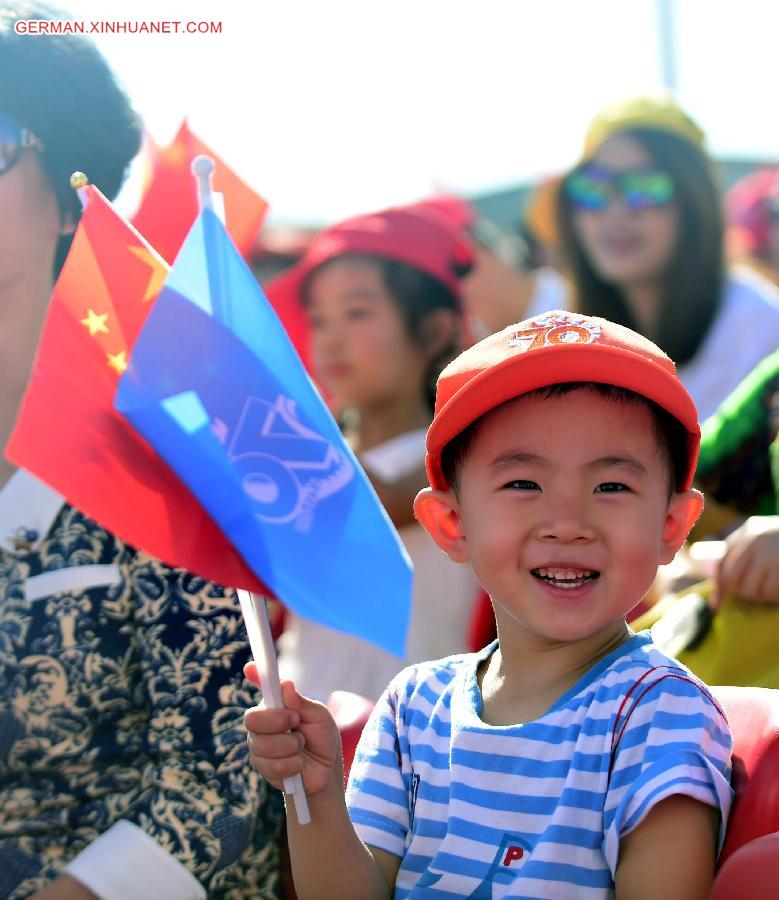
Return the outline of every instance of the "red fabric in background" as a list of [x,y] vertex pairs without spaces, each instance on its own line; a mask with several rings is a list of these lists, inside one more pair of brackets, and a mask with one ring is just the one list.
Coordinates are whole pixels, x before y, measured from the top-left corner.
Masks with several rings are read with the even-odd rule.
[[312,371],[312,362],[310,348],[310,330],[307,317],[300,299],[300,279],[297,271],[294,267],[277,275],[265,285],[263,289],[270,303],[273,307],[306,369],[310,374]]
[[212,183],[214,192],[223,194],[226,228],[239,252],[245,256],[250,249],[264,219],[268,206],[267,202],[240,179],[219,156],[190,131],[187,123],[183,122],[171,145],[166,148],[160,148],[147,138],[147,151],[150,168],[147,185],[138,209],[131,220],[132,224],[168,263],[172,263],[198,213],[198,206],[196,182],[191,172],[191,162],[200,154],[208,155],[215,162]]

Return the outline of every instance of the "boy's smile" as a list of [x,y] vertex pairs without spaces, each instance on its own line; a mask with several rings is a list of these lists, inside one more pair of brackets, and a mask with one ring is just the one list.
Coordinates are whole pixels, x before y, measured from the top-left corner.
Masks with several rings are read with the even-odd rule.
[[531,574],[550,586],[568,590],[579,588],[594,581],[599,577],[599,573],[592,570],[574,566],[568,567],[558,565],[534,569]]
[[658,564],[670,561],[687,532],[687,506],[699,502],[688,492],[668,498],[669,470],[659,448],[650,409],[639,402],[622,403],[583,387],[557,397],[528,396],[506,403],[482,419],[462,466],[459,492],[440,492],[450,503],[449,525],[456,536],[447,549],[457,561],[470,561],[480,581],[494,601],[502,645],[512,634],[536,647],[606,638],[618,628],[624,628],[624,616],[641,600],[655,577]]

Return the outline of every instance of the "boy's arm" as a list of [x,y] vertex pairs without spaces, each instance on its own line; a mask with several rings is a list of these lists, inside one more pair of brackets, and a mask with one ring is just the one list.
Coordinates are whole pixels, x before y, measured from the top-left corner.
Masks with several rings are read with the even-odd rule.
[[288,803],[288,835],[293,878],[299,900],[343,900],[349,896],[363,900],[390,900],[394,893],[395,882],[400,864],[398,857],[379,849],[367,847],[358,837],[347,811],[343,790],[337,796],[309,798],[311,824],[299,826],[292,805]]
[[607,800],[604,809],[604,852],[612,872],[619,900],[657,900],[708,897],[714,872],[718,840],[728,817],[733,795],[730,784],[732,741],[724,714],[702,684],[670,660],[668,664],[651,668],[627,692],[615,730]]
[[[299,826],[292,802],[287,804],[288,835],[294,883],[299,900],[343,900],[349,896],[366,900],[390,900],[401,859],[381,850],[368,848],[359,838],[349,817],[343,787],[343,767],[339,734],[333,718],[325,706],[299,694],[290,681],[282,683],[283,709],[253,708],[246,713],[245,719],[249,734],[250,757],[253,765],[274,787],[281,788],[284,777],[300,773],[306,790],[311,819],[310,824]],[[246,666],[246,674],[256,683],[255,665]]]
[[716,841],[720,818],[719,811],[688,796],[674,795],[657,804],[640,824],[621,841],[619,859],[615,877],[616,897],[621,900],[706,900],[709,896],[715,872]]

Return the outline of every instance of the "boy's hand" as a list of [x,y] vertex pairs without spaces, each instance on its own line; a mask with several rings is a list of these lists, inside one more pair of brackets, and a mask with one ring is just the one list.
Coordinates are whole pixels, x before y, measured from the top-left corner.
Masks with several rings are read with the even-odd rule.
[[[269,709],[262,705],[248,710],[244,718],[248,734],[249,751],[251,763],[270,784],[282,791],[284,778],[300,773],[307,796],[313,798],[329,790],[335,790],[342,796],[344,777],[340,736],[333,717],[324,705],[299,694],[291,681],[282,681],[281,686],[285,709]],[[258,680],[255,663],[248,663],[244,670],[248,678],[256,684]]]

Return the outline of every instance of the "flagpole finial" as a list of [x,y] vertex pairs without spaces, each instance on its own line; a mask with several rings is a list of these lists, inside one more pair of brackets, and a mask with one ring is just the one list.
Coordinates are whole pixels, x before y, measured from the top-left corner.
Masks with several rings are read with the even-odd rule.
[[211,177],[214,170],[214,163],[212,159],[206,155],[200,155],[196,156],[192,163],[191,169],[197,180],[198,186],[198,196],[200,209],[214,209],[211,181]]
[[80,171],[75,171],[70,177],[70,185],[77,193],[83,209],[87,208],[88,198],[86,188],[89,184],[89,180],[86,174]]

